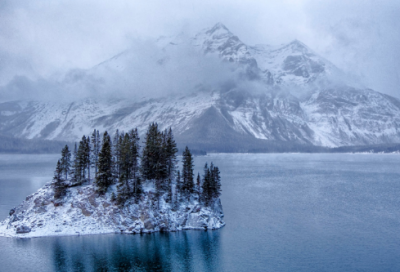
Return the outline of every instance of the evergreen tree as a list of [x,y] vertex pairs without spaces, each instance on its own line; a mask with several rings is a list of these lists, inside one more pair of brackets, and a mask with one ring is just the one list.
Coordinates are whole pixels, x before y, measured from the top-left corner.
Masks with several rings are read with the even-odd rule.
[[151,123],[146,133],[145,144],[142,154],[141,167],[142,175],[145,180],[154,180],[159,178],[160,169],[161,141],[162,141],[160,132],[159,132],[157,123]]
[[84,166],[85,166],[84,159],[85,159],[84,152],[85,146],[84,139],[86,142],[86,138],[84,135],[79,143],[77,154],[77,177],[77,183],[80,185],[83,181],[85,179],[85,175]]
[[76,185],[80,185],[84,182],[86,181],[86,170],[88,170],[88,175],[89,173],[88,167],[90,164],[90,150],[88,142],[90,140],[85,137],[87,136],[83,136],[81,141],[79,142],[79,146],[77,152],[76,159],[76,163],[74,171],[75,171],[75,175]]
[[95,173],[95,179],[97,176],[97,172],[98,158],[100,150],[100,140],[99,131],[95,129],[94,130],[91,137],[92,151],[91,162],[94,167]]
[[182,188],[182,184],[180,172],[181,171],[177,170],[175,186],[174,198],[175,206],[176,206],[178,201],[180,197],[179,197],[182,193],[181,194]]
[[171,128],[167,131],[165,131],[166,139],[166,146],[165,151],[166,155],[167,173],[167,177],[169,177],[173,181],[174,177],[176,171],[177,159],[177,155],[176,155],[178,151],[176,143],[173,136],[172,130]]
[[63,197],[65,195],[66,191],[66,185],[64,180],[62,177],[63,171],[61,162],[58,160],[56,168],[54,175],[53,181],[54,197],[55,199],[59,199]]
[[86,139],[85,144],[84,154],[85,158],[84,163],[85,161],[85,167],[87,170],[88,177],[89,183],[90,181],[90,177],[91,159],[91,150],[90,139],[89,135]]
[[212,193],[212,187],[211,183],[212,183],[211,179],[211,175],[210,170],[208,167],[207,163],[206,162],[204,169],[203,181],[202,188],[202,199],[206,205],[208,205],[211,199]]
[[[114,192],[111,199],[121,204],[132,198],[138,204],[142,191],[142,181],[151,180],[155,182],[157,196],[166,196],[166,201],[175,208],[179,206],[179,202],[187,197],[188,201],[194,192],[207,206],[221,195],[221,181],[219,169],[211,163],[209,168],[205,163],[203,180],[198,174],[194,184],[193,163],[193,156],[187,146],[183,152],[183,161],[182,173],[177,168],[177,148],[171,129],[160,132],[157,123],[151,123],[146,134],[144,149],[140,155],[140,140],[137,129],[132,130],[127,133],[120,133],[117,129],[113,144],[107,130],[104,134],[100,145],[99,131],[94,130],[91,137],[83,136],[79,144],[75,143],[72,164],[71,160],[71,153],[67,145],[62,149],[61,158],[58,162],[53,181],[54,195],[56,199],[63,197],[68,186],[77,186],[86,181],[86,173],[90,182],[90,168],[94,166],[96,191],[101,194],[105,194],[109,186],[117,180],[117,196]],[[71,184],[67,186],[68,173],[71,178]],[[156,204],[160,204],[160,199]]]
[[74,148],[73,156],[73,160],[71,174],[71,183],[73,186],[76,185],[81,178],[80,163],[78,155],[78,152],[77,143],[75,143]]
[[[132,166],[133,162],[132,157],[131,140],[128,134],[125,134],[122,141],[120,143],[118,148],[119,148],[119,171],[120,172],[118,188],[118,194],[117,199],[120,204],[124,203],[129,197],[131,193],[131,188],[130,184],[132,177]],[[122,134],[120,137],[122,138]]]
[[112,158],[111,141],[110,137],[106,131],[103,136],[102,146],[101,150],[99,154],[98,173],[96,180],[97,190],[100,194],[104,194],[107,190],[109,186],[113,183],[112,170]]
[[68,145],[65,145],[61,152],[61,166],[62,172],[65,176],[65,180],[69,179],[68,178],[68,173],[70,172],[71,164],[71,153],[69,150]]
[[136,202],[137,201],[138,201],[140,196],[142,192],[141,179],[139,174],[140,166],[139,162],[140,158],[139,152],[140,148],[140,144],[139,142],[140,140],[139,135],[137,129],[133,129],[129,132],[130,140],[131,158],[132,162],[131,164],[132,168],[131,173],[133,181],[133,192],[132,192]]
[[193,191],[194,186],[193,177],[193,160],[192,155],[190,151],[186,145],[185,151],[183,152],[183,156],[182,161],[183,159],[182,179],[183,179],[182,184],[182,191],[185,196],[189,197],[190,195]]
[[154,180],[157,194],[158,195],[165,191],[172,195],[171,190],[172,182],[175,178],[175,174],[177,161],[176,156],[177,150],[171,129],[160,132],[157,123],[150,124],[146,134],[145,145],[142,152],[141,161],[141,173],[144,180]]
[[114,163],[114,174],[113,172],[114,178],[118,179],[120,176],[120,167],[121,161],[120,163],[121,157],[121,146],[123,139],[118,129],[117,129],[113,139],[112,146],[113,146],[112,151]]
[[200,174],[198,173],[196,181],[196,191],[199,196],[200,196],[201,192],[201,181]]
[[[139,173],[139,150],[140,148],[139,143],[140,137],[139,139],[137,128],[123,135],[123,139],[119,146],[120,160],[119,158],[120,168],[120,172],[118,188],[118,195],[117,199],[120,204],[124,203],[126,200],[133,196],[137,202],[142,191],[141,185],[141,181]],[[122,134],[120,137],[122,138]]]
[[167,137],[165,133],[163,132],[158,132],[158,136],[157,141],[156,143],[158,152],[156,155],[155,176],[156,194],[159,195],[163,192],[167,190],[167,182],[168,184],[167,175],[167,152],[166,154],[167,146]]
[[166,171],[165,173],[165,177],[167,181],[166,185],[169,192],[169,198],[170,198],[172,194],[171,190],[172,182],[175,179],[177,163],[177,153],[178,151],[176,143],[173,136],[172,130],[170,127],[169,130],[165,130],[164,132],[165,146],[164,150],[165,156],[164,154],[165,160],[165,167]]
[[140,176],[138,174],[133,180],[133,190],[131,195],[133,196],[135,203],[139,203],[140,197],[143,191],[142,188],[142,181]]
[[216,199],[220,196],[221,192],[220,172],[217,166],[215,168],[212,162],[209,169],[206,163],[204,170],[204,178],[202,188],[202,200],[206,203],[204,204],[209,205],[212,200]]
[[166,201],[167,203],[171,203],[172,201],[172,197],[173,193],[172,188],[172,180],[169,178],[167,178],[166,182],[165,186],[166,184],[166,190],[167,194]]
[[212,175],[213,184],[212,188],[213,196],[214,198],[218,198],[221,194],[221,185],[220,172],[218,167],[214,167]]

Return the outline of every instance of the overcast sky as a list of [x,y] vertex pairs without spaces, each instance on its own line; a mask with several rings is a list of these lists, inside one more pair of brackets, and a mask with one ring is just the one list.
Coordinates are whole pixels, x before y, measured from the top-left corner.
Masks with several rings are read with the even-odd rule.
[[272,1],[250,0],[243,1],[227,0],[112,0],[60,0],[56,1],[42,0],[0,0],[0,84],[4,84],[17,74],[45,77],[54,74],[61,73],[73,68],[89,68],[122,51],[137,39],[145,40],[163,35],[174,35],[182,32],[193,33],[221,21],[246,44],[255,44],[264,43],[276,45],[298,39],[345,71],[351,73],[373,89],[400,97],[400,1],[394,0],[389,1],[361,0],[344,1],[340,0],[286,0]]

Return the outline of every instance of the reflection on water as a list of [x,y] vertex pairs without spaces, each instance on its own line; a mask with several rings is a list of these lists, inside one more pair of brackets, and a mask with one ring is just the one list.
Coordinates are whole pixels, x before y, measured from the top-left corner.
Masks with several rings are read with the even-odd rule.
[[223,269],[219,265],[219,239],[220,231],[188,231],[184,232],[147,234],[139,235],[98,235],[88,236],[44,238],[50,240],[50,250],[52,254],[53,263],[55,271],[220,271]]

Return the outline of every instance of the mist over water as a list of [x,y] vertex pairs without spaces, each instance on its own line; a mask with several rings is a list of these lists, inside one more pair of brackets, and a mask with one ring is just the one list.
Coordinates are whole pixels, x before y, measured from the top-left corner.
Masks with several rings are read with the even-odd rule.
[[[157,233],[146,235],[103,235],[22,239],[0,238],[0,266],[7,271],[56,271],[96,270],[161,271],[372,271],[398,271],[400,267],[400,235],[398,231],[400,226],[399,195],[400,191],[399,170],[400,157],[396,154],[213,154],[195,157],[195,173],[201,172],[205,162],[212,162],[220,168],[222,179],[222,197],[226,226],[218,231],[185,231],[174,233]],[[0,158],[0,167],[2,175],[0,191],[0,213],[3,219],[14,204],[36,190],[35,177],[52,176],[53,162],[46,156],[25,159],[22,166],[13,155],[9,164]],[[17,201],[10,201],[9,194],[14,194]],[[21,180],[16,191],[14,183],[17,179]],[[28,170],[21,172],[22,167]]]

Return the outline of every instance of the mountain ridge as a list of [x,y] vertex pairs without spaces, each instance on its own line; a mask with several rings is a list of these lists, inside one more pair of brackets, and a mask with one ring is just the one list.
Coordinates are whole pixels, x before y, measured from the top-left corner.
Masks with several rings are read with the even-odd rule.
[[[243,152],[269,145],[319,146],[330,147],[393,143],[400,142],[400,101],[393,97],[365,88],[354,87],[341,80],[342,71],[331,63],[318,55],[297,39],[276,49],[265,45],[250,46],[245,44],[225,26],[220,23],[201,31],[193,37],[162,38],[158,45],[160,51],[147,60],[157,68],[145,72],[163,73],[165,67],[174,68],[180,58],[198,58],[184,65],[182,70],[167,75],[178,81],[187,76],[184,94],[174,93],[156,98],[120,99],[116,96],[112,99],[86,98],[71,102],[15,101],[0,104],[0,133],[23,138],[56,139],[76,141],[82,133],[88,134],[95,128],[112,132],[117,129],[127,130],[137,126],[142,133],[152,121],[158,120],[162,130],[172,126],[181,145],[188,144],[202,150],[211,151],[230,150]],[[82,85],[91,90],[106,89],[104,82],[122,81],[120,88],[125,88],[128,94],[132,86],[123,79],[129,76],[128,67],[138,59],[134,51],[127,50],[89,70],[70,76],[72,87]],[[196,69],[196,63],[210,57],[211,64],[205,65],[205,70],[213,68],[214,58],[222,63],[213,71],[212,80],[195,70],[188,77],[184,70]],[[158,73],[149,77],[157,83]],[[188,48],[195,51],[180,56]],[[141,94],[146,95],[148,89],[144,88]],[[179,89],[180,85],[176,84],[174,89]],[[218,150],[218,144],[225,147]],[[219,77],[218,68],[222,71]],[[162,81],[158,85],[162,88]]]

